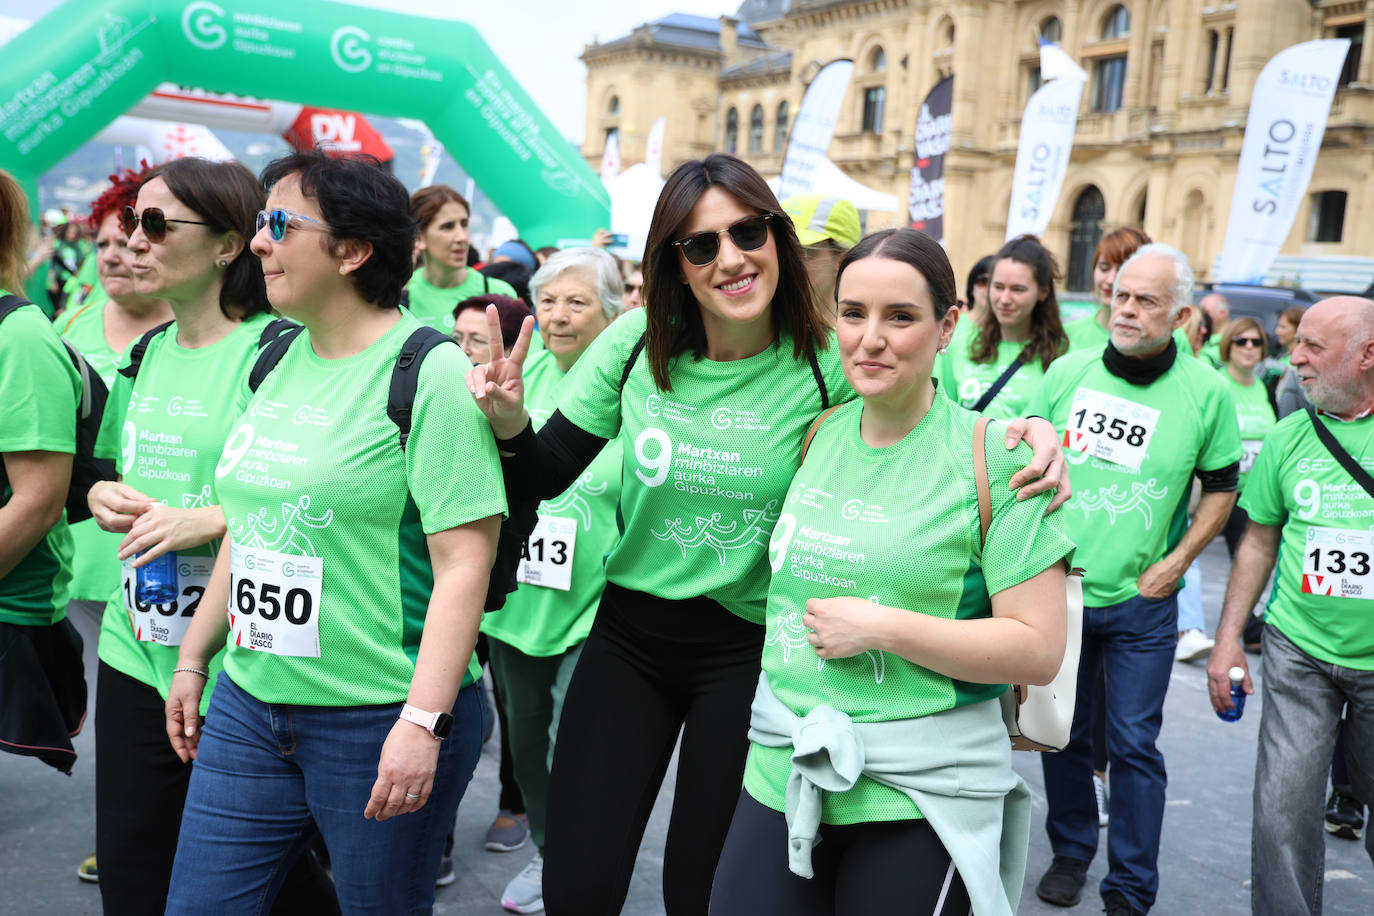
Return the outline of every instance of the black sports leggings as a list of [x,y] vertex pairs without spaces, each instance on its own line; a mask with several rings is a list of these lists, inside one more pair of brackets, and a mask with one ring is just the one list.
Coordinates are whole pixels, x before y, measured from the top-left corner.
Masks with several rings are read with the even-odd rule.
[[813,879],[802,878],[789,871],[787,826],[783,814],[766,807],[742,791],[716,875],[710,910],[711,916],[758,916],[765,913],[792,916],[871,916],[878,913],[905,916],[965,916],[972,911],[965,885],[934,829],[923,819],[821,826],[822,841],[812,851]]
[[619,914],[624,903],[642,836],[681,730],[676,787],[664,854],[663,889],[666,916],[706,916],[712,880],[742,781],[751,703],[759,675],[763,628],[741,619],[706,597],[671,601],[608,584],[566,695],[550,777],[542,898],[549,916]]

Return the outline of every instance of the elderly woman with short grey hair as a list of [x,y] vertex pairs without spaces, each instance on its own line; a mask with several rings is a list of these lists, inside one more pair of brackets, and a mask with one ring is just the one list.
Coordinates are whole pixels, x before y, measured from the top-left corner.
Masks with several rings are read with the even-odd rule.
[[[507,721],[512,762],[525,804],[532,836],[538,851],[532,861],[507,884],[502,905],[516,912],[536,912],[542,908],[542,860],[551,750],[564,695],[605,585],[604,558],[618,538],[615,514],[620,492],[621,444],[613,440],[565,492],[539,505],[539,525],[526,541],[518,574],[519,586],[500,613],[486,616],[481,630],[488,636],[493,669]],[[532,277],[530,286],[544,348],[530,353],[524,371],[525,395],[535,427],[542,426],[555,409],[555,396],[565,377],[589,345],[622,312],[623,284],[614,259],[601,248],[574,248],[553,253]],[[503,338],[493,328],[490,338],[495,343]],[[499,320],[489,309],[489,321]]]

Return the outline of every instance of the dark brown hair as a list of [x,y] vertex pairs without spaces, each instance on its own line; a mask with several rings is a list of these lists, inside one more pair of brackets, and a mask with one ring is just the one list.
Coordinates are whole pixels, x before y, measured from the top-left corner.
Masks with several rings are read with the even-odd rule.
[[521,300],[499,294],[489,293],[470,297],[460,301],[452,311],[455,321],[462,312],[475,309],[485,314],[487,305],[494,305],[497,309],[506,351],[510,350],[518,338],[524,319],[533,314],[527,304]]
[[16,295],[23,295],[27,264],[26,257],[30,230],[28,200],[22,186],[7,172],[0,170],[0,288]]
[[734,156],[718,153],[682,164],[669,175],[659,197],[648,234],[642,269],[645,281],[642,295],[646,310],[646,348],[654,381],[660,391],[671,391],[669,373],[672,357],[689,350],[699,356],[707,348],[700,306],[688,285],[682,282],[679,255],[670,244],[683,236],[683,226],[700,197],[711,187],[719,187],[755,213],[772,215],[768,223],[775,245],[778,267],[778,283],[771,305],[775,332],[784,331],[792,337],[795,359],[801,359],[808,350],[824,349],[828,343],[828,328],[811,288],[795,229],[766,182],[752,167]]
[[837,269],[836,282],[837,295],[841,277],[847,268],[856,261],[872,256],[901,262],[913,267],[924,279],[932,299],[934,316],[939,321],[949,310],[957,305],[957,281],[945,250],[929,235],[911,228],[899,228],[879,231],[865,237],[844,256]]
[[1151,238],[1142,230],[1132,227],[1120,227],[1102,236],[1094,251],[1092,265],[1103,262],[1115,265],[1119,268],[1137,249],[1152,242]]
[[[1025,364],[1039,358],[1044,369],[1048,369],[1052,362],[1067,351],[1068,341],[1062,325],[1054,284],[1058,269],[1054,257],[1035,236],[1027,234],[1009,240],[996,254],[989,272],[989,284],[995,273],[997,264],[1004,259],[1024,264],[1031,268],[1035,283],[1046,292],[1031,309],[1030,338],[1018,358]],[[989,308],[979,325],[979,334],[970,345],[970,359],[977,364],[995,361],[1002,338],[1002,331],[993,309]]]
[[1252,329],[1258,332],[1261,342],[1261,349],[1260,354],[1263,358],[1268,352],[1268,336],[1258,321],[1252,318],[1243,316],[1230,320],[1223,329],[1219,344],[1219,354],[1223,363],[1229,363],[1233,341],[1242,331]]
[[[188,157],[170,161],[147,172],[142,184],[161,177],[174,197],[208,223],[207,231],[218,233],[237,232],[243,240],[243,248],[225,270],[219,298],[220,311],[227,317],[235,320],[244,319],[270,310],[260,259],[250,250],[249,245],[256,231],[256,214],[265,207],[266,193],[252,172],[236,161],[213,161],[201,158]],[[243,313],[230,312],[231,305]]]
[[410,196],[410,215],[422,233],[427,228],[444,204],[451,202],[461,204],[471,217],[471,206],[465,197],[450,186],[440,184],[427,186],[416,191]]

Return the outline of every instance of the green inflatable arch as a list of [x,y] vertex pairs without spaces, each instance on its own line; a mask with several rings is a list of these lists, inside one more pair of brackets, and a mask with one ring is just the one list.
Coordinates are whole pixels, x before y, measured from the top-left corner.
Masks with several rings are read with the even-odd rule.
[[597,176],[518,85],[471,26],[316,0],[220,0],[69,0],[6,45],[0,76],[0,166],[24,183],[36,203],[36,179],[165,81],[208,90],[424,121],[485,193],[535,247],[571,238],[585,239],[609,223],[610,198]]

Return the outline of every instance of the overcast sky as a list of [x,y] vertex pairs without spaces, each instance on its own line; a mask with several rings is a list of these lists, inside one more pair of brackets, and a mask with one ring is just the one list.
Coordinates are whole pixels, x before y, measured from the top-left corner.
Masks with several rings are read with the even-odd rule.
[[[475,26],[500,59],[564,135],[580,142],[584,131],[586,70],[578,58],[585,45],[595,40],[605,41],[625,35],[635,26],[675,11],[713,17],[738,10],[740,0],[594,0],[576,4],[563,0],[431,0],[333,0],[446,19],[461,19]],[[0,15],[34,20],[59,6],[61,0],[0,0]],[[226,8],[233,8],[234,0],[218,0]]]

